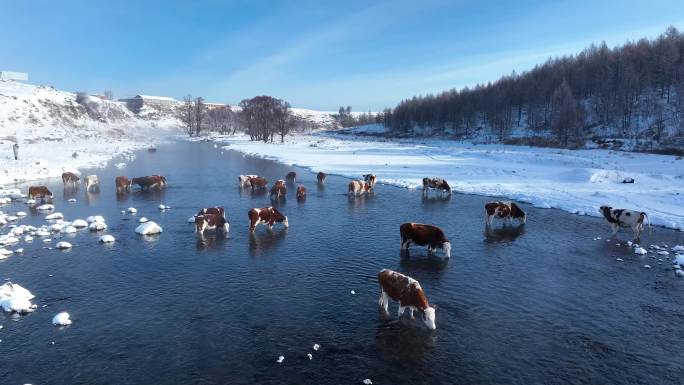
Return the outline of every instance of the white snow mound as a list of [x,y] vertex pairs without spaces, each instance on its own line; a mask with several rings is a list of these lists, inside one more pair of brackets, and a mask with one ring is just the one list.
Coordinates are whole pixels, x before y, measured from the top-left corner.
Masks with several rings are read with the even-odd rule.
[[148,222],[142,224],[138,226],[135,230],[135,232],[141,235],[147,235],[158,234],[162,232],[163,230],[161,226],[152,221],[148,221]]

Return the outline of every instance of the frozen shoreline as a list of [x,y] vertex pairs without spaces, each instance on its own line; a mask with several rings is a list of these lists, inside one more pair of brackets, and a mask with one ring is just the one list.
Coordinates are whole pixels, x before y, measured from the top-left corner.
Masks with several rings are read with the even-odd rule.
[[[529,203],[541,208],[555,208],[582,215],[599,216],[598,209],[601,205],[640,210],[648,214],[652,224],[684,231],[684,160],[669,156],[601,150],[569,150],[493,144],[481,145],[437,139],[391,140],[321,132],[309,135],[289,136],[284,144],[276,143],[251,142],[247,136],[215,136],[210,138],[229,149],[295,166],[305,167],[314,172],[320,171],[357,179],[362,173],[373,172],[377,174],[379,182],[409,188],[421,187],[424,176],[439,176],[447,179],[455,191],[463,193],[503,197]],[[635,184],[621,183],[626,178],[635,178]]]

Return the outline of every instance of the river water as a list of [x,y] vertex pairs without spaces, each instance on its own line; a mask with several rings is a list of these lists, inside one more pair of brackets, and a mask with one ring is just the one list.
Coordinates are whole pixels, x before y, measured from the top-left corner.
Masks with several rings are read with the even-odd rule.
[[[344,193],[349,179],[329,175],[325,188],[315,186],[315,173],[213,147],[212,143],[176,143],[160,146],[156,153],[140,152],[124,169],[108,168],[91,171],[101,176],[101,193],[63,192],[60,180],[45,181],[55,193],[55,206],[68,220],[103,214],[116,241],[111,247],[97,243],[98,235],[82,232],[68,239],[74,246],[66,252],[43,248],[58,241],[22,244],[26,251],[0,262],[0,278],[8,278],[34,292],[38,310],[25,316],[0,314],[0,384],[359,384],[367,378],[378,384],[681,384],[684,380],[684,280],[674,276],[669,256],[636,256],[625,243],[632,235],[624,231],[608,242],[609,228],[603,220],[525,206],[529,220],[524,228],[509,227],[486,233],[483,224],[483,204],[492,198],[455,194],[449,199],[423,199],[420,192],[378,184],[375,195],[349,199]],[[437,330],[432,333],[408,318],[397,320],[395,303],[391,303],[389,318],[379,314],[376,274],[382,268],[398,270],[419,280],[431,302],[437,304]],[[274,182],[293,169],[310,192],[305,202],[296,202],[293,188],[278,206],[289,218],[290,229],[259,227],[253,236],[248,231],[247,210],[270,205],[268,196],[238,189],[238,174],[259,174]],[[452,240],[452,259],[428,257],[424,248],[414,248],[410,255],[400,253],[399,224],[409,221],[438,224]],[[187,219],[201,207],[224,205],[231,225],[230,236],[196,236]],[[169,189],[160,193],[133,193],[117,200],[112,182],[116,175],[140,176],[157,173],[167,175]],[[643,245],[684,243],[682,233],[659,228],[642,236]],[[155,221],[165,229],[158,237],[142,237],[133,232],[141,215]],[[67,310],[75,323],[61,328],[50,325],[53,314]],[[31,212],[20,223],[42,225],[44,213]],[[24,204],[1,207],[5,212],[28,211]],[[132,206],[139,210],[135,216],[120,211]],[[157,207],[161,202],[173,208],[162,213]],[[286,357],[282,364],[275,363],[279,355]]]

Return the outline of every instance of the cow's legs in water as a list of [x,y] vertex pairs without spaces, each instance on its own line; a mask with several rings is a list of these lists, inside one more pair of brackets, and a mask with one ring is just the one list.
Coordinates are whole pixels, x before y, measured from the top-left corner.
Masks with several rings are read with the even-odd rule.
[[382,290],[381,289],[381,294],[379,299],[378,301],[378,305],[383,309],[385,313],[388,313],[388,307],[389,299],[387,293]]

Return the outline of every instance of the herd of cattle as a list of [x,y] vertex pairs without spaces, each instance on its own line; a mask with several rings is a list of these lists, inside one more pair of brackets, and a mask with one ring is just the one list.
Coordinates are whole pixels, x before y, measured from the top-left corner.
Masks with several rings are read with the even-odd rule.
[[[417,310],[429,329],[435,330],[435,307],[430,305],[419,282],[412,278],[394,271],[384,269],[378,273],[378,281],[381,291],[378,304],[387,313],[389,298],[398,302],[400,317],[408,307],[412,319]],[[404,223],[400,226],[401,250],[408,250],[411,243],[421,246],[426,246],[429,254],[434,254],[437,249],[442,249],[447,259],[451,257],[451,242],[440,228],[431,224]],[[631,227],[637,240],[645,223],[649,220],[645,212],[601,206],[600,212],[610,224],[614,235],[620,227]],[[495,217],[508,223],[516,219],[521,226],[526,223],[527,215],[515,202],[496,201],[485,203],[485,226],[490,227]],[[201,209],[194,217],[196,232],[201,233],[207,230],[221,230],[227,233],[230,229],[224,208],[219,206]],[[133,185],[139,186],[141,191],[160,190],[167,187],[167,179],[163,176],[157,174],[129,179],[123,175],[115,178],[116,194],[123,194],[130,191]],[[266,224],[270,230],[277,222],[285,227],[289,226],[288,218],[273,206],[259,208],[253,208],[248,211],[249,227],[250,232],[254,232],[258,224]],[[348,193],[352,196],[372,193],[377,180],[375,174],[365,174],[363,178],[349,182]],[[285,197],[288,186],[295,185],[297,176],[295,172],[289,172],[284,179],[277,180],[270,189],[270,199],[277,200]],[[268,190],[268,181],[259,175],[239,175],[238,180],[240,188],[249,188],[253,191]],[[451,194],[452,190],[447,181],[441,178],[423,178],[423,194],[428,194],[430,190]],[[52,194],[46,186],[30,186],[27,198],[47,200],[52,199]],[[65,187],[79,184],[80,178],[72,172],[66,172],[61,176]],[[89,175],[84,178],[86,190],[91,191],[99,189],[99,182],[96,175]],[[302,184],[296,187],[296,197],[300,202],[306,199],[306,188]],[[327,176],[324,172],[318,172],[317,177],[318,185],[324,185]]]

